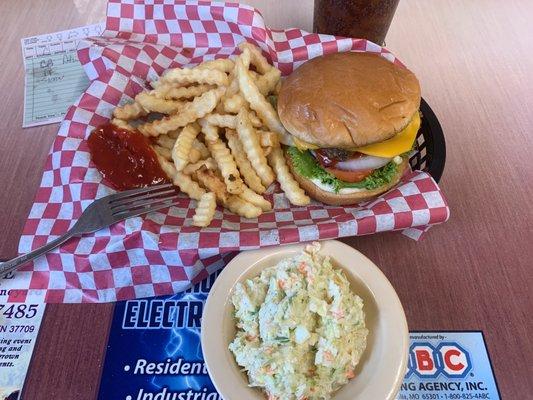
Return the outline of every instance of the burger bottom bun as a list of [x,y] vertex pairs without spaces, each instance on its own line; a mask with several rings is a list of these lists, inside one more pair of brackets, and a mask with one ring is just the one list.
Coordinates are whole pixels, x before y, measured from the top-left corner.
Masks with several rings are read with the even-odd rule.
[[293,167],[291,158],[287,155],[286,157],[288,165],[293,175],[299,184],[309,196],[316,200],[328,205],[339,206],[352,205],[373,199],[389,190],[397,184],[408,166],[408,160],[404,159],[400,165],[398,165],[397,171],[392,180],[387,184],[372,190],[364,190],[348,194],[338,194],[326,191],[320,188],[309,179],[304,177],[296,172]]

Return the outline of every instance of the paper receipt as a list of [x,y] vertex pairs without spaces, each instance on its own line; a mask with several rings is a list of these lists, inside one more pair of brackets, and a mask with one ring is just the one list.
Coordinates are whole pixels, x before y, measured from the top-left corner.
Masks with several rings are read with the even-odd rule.
[[54,33],[25,38],[21,40],[22,49],[25,71],[25,94],[23,127],[27,127],[52,123],[61,121],[68,108],[89,85],[89,81],[77,57],[76,49],[79,41],[84,38],[92,36],[99,36],[104,29],[105,23],[101,23]]

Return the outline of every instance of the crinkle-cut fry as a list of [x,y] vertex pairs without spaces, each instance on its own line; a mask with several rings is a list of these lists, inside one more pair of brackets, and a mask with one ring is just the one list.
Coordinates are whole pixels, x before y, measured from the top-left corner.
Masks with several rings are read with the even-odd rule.
[[222,102],[219,102],[216,107],[214,111],[219,114],[225,114],[225,112],[224,107]]
[[156,137],[160,135],[192,123],[208,114],[215,108],[224,92],[226,88],[218,88],[207,92],[196,98],[191,102],[186,103],[180,111],[179,113],[168,116],[162,119],[141,125],[138,127],[139,131],[145,135]]
[[213,158],[209,157],[208,159],[202,160],[196,161],[198,162],[188,164],[182,171],[184,174],[191,175],[199,169],[205,166],[207,169],[214,170],[217,168],[217,164]]
[[160,155],[158,155],[158,159],[161,166],[163,170],[172,181],[175,186],[179,187],[181,191],[188,195],[191,198],[198,201],[205,192],[206,194],[205,190],[200,187],[197,182],[193,181],[189,176],[183,173],[176,170],[173,164]]
[[193,143],[200,131],[197,124],[191,124],[186,126],[182,131],[175,143],[172,150],[172,159],[177,171],[182,171],[189,162],[189,153],[192,147]]
[[255,66],[257,70],[260,74],[264,74],[268,72],[272,67],[268,61],[262,54],[260,49],[252,44],[247,42],[243,42],[238,46],[240,50],[244,52],[246,48],[250,52],[251,58],[251,63]]
[[257,174],[260,178],[263,186],[268,187],[275,179],[274,174],[268,163],[260,144],[260,141],[257,133],[251,124],[249,118],[249,114],[246,109],[242,109],[237,116],[237,132],[247,156],[250,162]]
[[273,67],[263,75],[258,78],[255,83],[256,83],[258,89],[263,96],[267,96],[269,93],[274,91],[278,82],[280,81],[281,75],[281,71]]
[[163,157],[167,160],[171,161],[172,159],[171,150],[169,150],[169,149],[156,144],[155,144],[151,146],[157,154],[162,156]]
[[202,159],[208,158],[210,155],[210,153],[205,144],[196,138],[194,142],[193,143],[193,148],[199,151]]
[[170,150],[173,148],[176,141],[177,140],[170,137],[165,135],[166,136],[159,136],[156,141],[156,143],[160,146]]
[[185,85],[194,83],[201,84],[205,84],[221,86],[229,86],[229,79],[225,72],[217,70],[194,68],[177,68],[175,69],[171,69],[161,77],[158,84],[168,83],[172,83]]
[[134,101],[133,103],[129,103],[119,107],[116,107],[113,112],[113,116],[118,119],[126,121],[134,120],[147,115],[148,111],[141,106],[138,102]]
[[261,120],[254,111],[250,111],[249,113],[249,117],[250,121],[254,127],[259,128],[263,126],[263,124]]
[[183,107],[185,103],[180,101],[172,100],[167,100],[159,98],[152,94],[148,92],[141,92],[135,97],[135,101],[139,103],[144,109],[150,112],[156,112],[166,114],[171,114],[179,112]]
[[239,93],[239,86],[236,71],[236,67],[234,67],[233,71],[230,73],[229,78],[230,82],[227,90],[225,96],[226,97],[228,98],[234,96],[234,95]]
[[202,195],[195,210],[195,215],[194,213],[192,225],[199,227],[207,227],[211,222],[214,217],[216,209],[216,195],[212,192],[208,192]]
[[240,176],[240,174],[234,159],[230,151],[222,140],[219,139],[215,140],[206,139],[207,146],[210,151],[212,156],[215,160],[222,175],[227,188],[227,191],[232,194],[238,194],[242,193],[244,186],[245,186]]
[[203,118],[198,121],[201,127],[201,130],[205,137],[206,141],[209,140],[217,140],[219,137],[218,129],[219,130],[218,126],[210,124]]
[[191,198],[198,201],[205,192],[205,190],[200,187],[197,182],[193,181],[190,176],[187,175],[182,172],[176,172],[176,175],[174,176],[173,183],[180,188],[181,191],[185,193]]
[[198,65],[196,68],[200,69],[215,70],[221,71],[225,73],[231,73],[234,68],[234,63],[232,59],[227,58],[225,59],[219,59],[206,61]]
[[236,124],[236,120],[234,115],[211,113],[204,117],[204,119],[208,124],[220,127],[229,128],[235,129]]
[[243,96],[260,118],[270,130],[280,134],[285,134],[286,132],[280,121],[277,113],[272,106],[259,91],[257,87],[251,78],[248,71],[245,66],[242,58],[238,58],[236,62],[237,66],[240,90]]
[[120,128],[125,129],[131,131],[135,131],[135,128],[126,121],[121,119],[115,118],[114,117],[111,121],[111,123]]
[[268,160],[268,157],[271,153],[273,148],[269,146],[267,147],[263,147],[263,149],[264,153]]
[[237,195],[230,195],[224,206],[234,213],[240,216],[247,218],[256,218],[262,214],[262,210],[258,207],[254,205],[243,199]]
[[180,127],[179,129],[173,130],[168,132],[165,136],[166,136],[174,140],[175,141],[181,132],[182,129]]
[[235,130],[226,129],[226,137],[233,156],[241,174],[246,184],[254,191],[260,194],[264,193],[266,189],[263,185],[260,178],[255,171],[246,155],[246,154],[237,134]]
[[247,104],[244,99],[240,93],[236,93],[236,94],[230,97],[223,96],[225,97],[222,100],[225,112],[232,113],[236,114],[241,108],[246,107],[247,107]]
[[276,133],[268,131],[257,131],[259,135],[260,139],[261,147],[266,148],[271,147],[279,145],[278,137]]
[[193,175],[198,182],[204,187],[211,192],[215,193],[217,200],[220,204],[225,205],[228,199],[229,195],[226,189],[226,186],[222,180],[217,176],[213,170],[207,169],[206,167],[202,167],[196,171],[195,171]]
[[271,152],[268,157],[269,162],[276,174],[278,182],[280,183],[281,188],[292,205],[303,206],[310,204],[310,198],[305,193],[291,174],[285,160],[282,148],[278,145],[273,147]]
[[174,180],[174,176],[175,178],[177,172],[174,166],[174,164],[166,159],[161,155],[156,152],[159,163],[162,169],[168,177],[172,180]]
[[168,83],[162,83],[157,85],[155,90],[153,91],[153,95],[161,99],[188,99],[199,96],[206,92],[215,88],[215,85],[206,85],[208,84],[194,86],[182,87],[176,86],[172,84]]
[[[214,126],[224,128],[236,129],[237,123],[236,115],[213,113],[211,113],[199,121],[202,126],[210,125]],[[261,127],[262,125],[261,121],[257,117],[256,115],[252,115],[252,113],[249,113],[250,121],[253,127]]]
[[272,204],[260,195],[255,192],[249,188],[245,186],[243,192],[239,194],[242,199],[258,207],[263,211],[268,211],[272,210]]
[[202,157],[200,151],[192,147],[189,153],[189,163],[192,164],[197,162],[202,159]]

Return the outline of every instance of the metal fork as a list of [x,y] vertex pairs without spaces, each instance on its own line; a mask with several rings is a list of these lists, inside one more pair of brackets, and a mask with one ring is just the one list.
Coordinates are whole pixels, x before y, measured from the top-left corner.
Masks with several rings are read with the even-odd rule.
[[87,207],[74,225],[66,233],[43,246],[29,253],[0,264],[0,278],[10,272],[59,246],[72,238],[97,231],[120,221],[171,206],[180,192],[171,184],[165,184],[120,192],[96,200]]

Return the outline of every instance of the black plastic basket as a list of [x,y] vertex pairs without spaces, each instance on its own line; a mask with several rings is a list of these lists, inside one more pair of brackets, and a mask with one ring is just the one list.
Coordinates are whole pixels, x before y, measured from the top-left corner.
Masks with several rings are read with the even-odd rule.
[[415,152],[409,159],[410,164],[413,169],[422,170],[427,172],[433,177],[436,182],[439,182],[444,170],[446,155],[446,146],[443,131],[439,122],[433,111],[424,99],[421,99],[420,111],[422,115],[421,126],[418,132],[415,144]]

